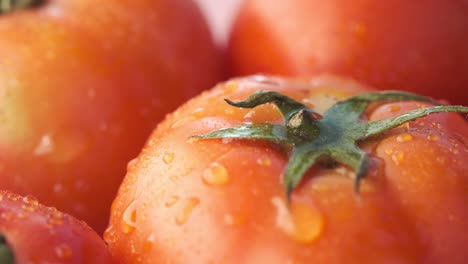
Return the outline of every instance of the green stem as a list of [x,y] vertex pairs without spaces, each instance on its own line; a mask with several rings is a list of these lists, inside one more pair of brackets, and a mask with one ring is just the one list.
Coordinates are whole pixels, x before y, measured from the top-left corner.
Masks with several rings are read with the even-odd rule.
[[0,14],[4,14],[12,12],[16,10],[20,10],[25,9],[37,7],[45,2],[45,0],[0,0]]
[[409,121],[435,113],[446,112],[455,112],[468,113],[468,107],[460,106],[444,106],[438,106],[419,109],[394,117],[368,123],[367,130],[363,138],[378,134],[401,125]]
[[8,245],[6,240],[4,236],[1,233],[0,235],[0,263],[5,264],[13,264],[15,263],[14,259],[14,255],[12,251]]
[[368,167],[368,158],[365,152],[357,147],[357,143],[369,137],[386,131],[409,121],[435,113],[446,112],[455,112],[468,113],[468,107],[458,106],[449,106],[441,105],[419,109],[394,117],[372,122],[366,122],[361,119],[361,115],[367,108],[370,103],[390,101],[419,101],[437,104],[439,103],[426,97],[404,92],[394,91],[387,91],[361,94],[337,103],[325,112],[323,116],[319,116],[300,102],[274,91],[260,91],[253,94],[243,101],[235,102],[225,100],[232,106],[243,108],[252,108],[267,103],[274,103],[281,113],[285,121],[284,125],[264,123],[252,124],[216,130],[204,135],[199,135],[194,137],[201,139],[228,138],[264,140],[286,147],[291,154],[284,175],[284,183],[288,201],[294,189],[300,182],[307,171],[316,163],[325,158],[348,166],[355,170],[356,174],[354,186],[355,192],[359,193],[360,182],[366,175]]

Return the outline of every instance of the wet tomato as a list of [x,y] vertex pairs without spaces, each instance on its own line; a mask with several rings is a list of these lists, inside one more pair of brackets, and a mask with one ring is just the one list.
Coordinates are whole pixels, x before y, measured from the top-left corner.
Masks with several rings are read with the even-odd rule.
[[[431,109],[442,109],[446,106],[427,108],[433,101],[413,95],[396,92],[368,93],[369,89],[353,81],[330,76],[291,80],[274,77],[253,76],[226,82],[188,102],[172,114],[155,130],[137,159],[129,163],[127,175],[112,206],[110,225],[104,236],[112,254],[127,263],[382,263],[463,263],[468,256],[465,247],[468,242],[468,213],[466,209],[468,158],[467,151],[468,125],[458,113],[437,113],[424,117],[420,114]],[[268,91],[279,108],[259,97],[248,102],[234,103],[260,90]],[[411,110],[422,118],[410,122],[381,122]],[[311,147],[324,154],[313,167]],[[287,127],[280,125],[285,121],[278,108],[288,116]],[[424,101],[385,102],[407,98]],[[288,146],[289,141],[296,143],[292,151]],[[355,144],[352,138],[358,138],[359,149]],[[351,96],[353,100],[337,102]],[[385,134],[379,132],[386,125]],[[231,100],[229,106],[223,98]],[[362,116],[354,112],[361,109]],[[370,104],[374,100],[385,101]],[[250,103],[258,104],[254,109]]]
[[394,1],[342,0],[278,0],[273,4],[267,0],[247,0],[243,6],[233,28],[229,46],[232,74],[237,75],[263,73],[294,75],[304,75],[324,73],[334,73],[348,76],[379,89],[394,89],[411,91],[441,99],[457,104],[468,104],[468,95],[466,91],[468,84],[468,45],[464,44],[468,41],[468,5],[466,1],[460,0],[447,1],[441,0],[431,0],[424,3],[401,0]]
[[45,263],[87,263],[91,264],[96,263],[102,264],[113,263],[107,248],[102,239],[88,226],[82,221],[80,221],[51,207],[46,207],[39,203],[36,199],[29,196],[21,196],[5,191],[0,191],[0,261],[2,264]]
[[101,233],[107,224],[110,204],[125,173],[126,163],[136,155],[153,128],[166,114],[190,97],[211,86],[220,78],[217,53],[206,25],[198,9],[191,0],[150,0],[118,1],[62,0],[32,1],[34,8],[6,10],[26,1],[2,1],[0,16],[0,188],[12,190],[23,195],[32,194],[45,204],[54,206],[87,222]]

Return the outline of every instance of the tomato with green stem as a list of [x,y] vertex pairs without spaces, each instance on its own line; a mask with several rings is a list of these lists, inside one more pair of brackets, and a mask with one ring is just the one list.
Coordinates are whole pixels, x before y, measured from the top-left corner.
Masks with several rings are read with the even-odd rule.
[[468,45],[464,44],[468,41],[468,3],[462,0],[432,0],[423,2],[402,0],[384,1],[354,0],[278,0],[273,4],[268,0],[246,0],[242,6],[231,33],[228,52],[232,75],[264,73],[299,76],[324,73],[331,73],[345,75],[379,89],[396,89],[410,91],[440,99],[445,99],[454,104],[468,104],[468,95],[466,91],[468,84]]
[[22,196],[6,191],[0,191],[0,263],[5,264],[40,263],[78,263],[101,264],[114,263],[103,240],[88,226],[82,221],[80,221],[51,207],[47,207],[39,203],[35,198],[28,196]]
[[464,247],[468,241],[466,199],[468,155],[466,149],[468,126],[462,116],[456,113],[436,113],[455,111],[467,112],[468,108],[460,106],[429,106],[438,102],[418,95],[394,91],[374,92],[353,81],[331,76],[324,76],[307,79],[284,79],[277,77],[252,76],[228,81],[191,100],[172,114],[155,130],[137,159],[130,163],[127,175],[113,204],[109,229],[104,234],[113,256],[127,262],[216,263],[381,263],[385,261],[400,263],[463,263],[467,256]]
[[219,58],[207,27],[197,7],[189,0],[140,0],[130,1],[52,0],[48,1],[34,0],[13,1],[9,0],[0,0],[0,188],[12,190],[22,195],[33,194],[45,204],[52,205],[85,221],[101,233],[107,224],[110,204],[125,173],[127,162],[136,155],[153,128],[165,115],[187,99],[214,84],[220,77]]

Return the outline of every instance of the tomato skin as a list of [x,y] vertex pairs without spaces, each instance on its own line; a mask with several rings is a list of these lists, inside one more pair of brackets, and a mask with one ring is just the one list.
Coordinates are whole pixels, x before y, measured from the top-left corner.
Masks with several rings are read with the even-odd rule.
[[6,191],[1,190],[0,193],[0,233],[6,238],[9,248],[13,251],[16,263],[20,264],[25,263],[97,263],[114,263],[103,240],[88,226],[82,221],[80,221],[51,207],[47,207],[39,203],[35,198],[28,196],[22,196]]
[[468,6],[465,1],[457,0],[451,1],[433,0],[423,3],[402,0],[392,1],[300,0],[280,0],[272,4],[267,0],[247,0],[242,7],[231,34],[228,51],[232,75],[268,73],[298,76],[326,73],[332,73],[348,76],[379,89],[406,90],[440,99],[445,99],[454,104],[468,105],[468,94],[466,90],[468,83],[468,48],[465,44],[468,39],[468,21],[466,17]]
[[[466,232],[468,216],[466,211],[467,155],[463,150],[466,145],[468,129],[464,120],[458,114],[439,114],[417,120],[363,143],[362,147],[371,157],[369,172],[361,187],[360,199],[356,198],[353,188],[352,171],[343,166],[333,169],[313,167],[293,194],[288,211],[281,177],[289,157],[283,150],[266,142],[242,140],[197,140],[188,138],[224,127],[232,127],[248,122],[283,122],[278,112],[272,105],[263,105],[253,109],[239,109],[228,105],[221,99],[240,100],[259,90],[274,90],[299,100],[322,113],[335,102],[369,89],[357,83],[330,76],[299,80],[290,80],[257,76],[226,82],[188,102],[172,114],[155,130],[137,159],[129,163],[128,173],[112,206],[110,225],[104,236],[112,255],[128,263],[148,263],[152,261],[178,263],[379,263],[385,261],[399,263],[462,263],[468,254],[462,249],[468,240]],[[419,105],[411,102],[386,104],[369,110],[368,118],[375,120],[414,108]],[[426,139],[434,133],[439,136],[440,140]],[[433,160],[438,156],[444,158],[444,164]]]
[[88,222],[97,231],[102,232],[107,224],[110,204],[125,173],[126,163],[136,155],[151,131],[167,112],[171,111],[188,98],[213,85],[220,77],[219,58],[206,25],[200,13],[192,2],[187,0],[169,1],[165,0],[109,1],[99,2],[87,1],[52,0],[35,9],[18,11],[0,16],[0,110],[2,123],[0,127],[0,187],[24,194],[33,194],[44,203],[58,208]]

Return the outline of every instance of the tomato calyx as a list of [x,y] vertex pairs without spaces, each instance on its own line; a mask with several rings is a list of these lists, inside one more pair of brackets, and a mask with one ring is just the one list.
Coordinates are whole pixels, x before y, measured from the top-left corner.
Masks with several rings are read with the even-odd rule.
[[16,10],[26,9],[31,8],[37,7],[45,2],[45,0],[0,0],[0,15],[3,14],[12,12]]
[[5,264],[13,264],[14,262],[14,255],[7,242],[5,238],[1,233],[0,236],[0,263]]
[[[299,183],[309,168],[319,161],[325,159],[340,163],[348,166],[355,170],[354,187],[355,192],[359,195],[360,181],[365,177],[368,165],[368,155],[358,147],[358,143],[370,137],[381,133],[415,119],[439,112],[468,112],[468,107],[456,106],[438,105],[439,103],[429,98],[415,94],[397,91],[387,91],[361,94],[336,103],[322,116],[298,101],[274,91],[258,91],[242,101],[236,102],[225,99],[228,104],[240,108],[251,108],[268,103],[273,103],[281,113],[285,121],[285,125],[265,123],[250,124],[216,130],[203,135],[197,135],[193,138],[206,139],[221,139],[219,138],[265,140],[281,146],[290,150],[290,157],[284,173],[284,181],[287,197],[289,201],[292,192]],[[371,122],[361,120],[362,115],[370,103],[377,102],[404,101],[405,100],[419,101],[437,104],[437,106],[417,109],[401,115]]]

